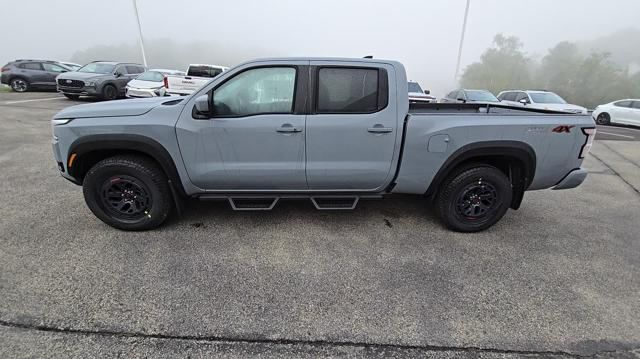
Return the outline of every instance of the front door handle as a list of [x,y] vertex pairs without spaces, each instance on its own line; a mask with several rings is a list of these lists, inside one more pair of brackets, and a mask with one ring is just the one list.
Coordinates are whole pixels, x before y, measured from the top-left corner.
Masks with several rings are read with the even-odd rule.
[[277,132],[282,133],[297,133],[302,131],[302,129],[294,127],[290,124],[284,124],[276,130]]
[[371,133],[389,133],[393,131],[393,128],[389,127],[384,127],[384,126],[380,124],[377,124],[372,127],[368,128],[367,131]]

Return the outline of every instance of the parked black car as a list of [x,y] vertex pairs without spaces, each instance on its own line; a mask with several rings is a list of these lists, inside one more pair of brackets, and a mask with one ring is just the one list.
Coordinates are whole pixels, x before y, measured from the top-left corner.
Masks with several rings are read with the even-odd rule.
[[56,85],[56,77],[62,73],[73,71],[69,67],[57,61],[43,60],[19,59],[8,63],[1,68],[0,83],[9,85],[15,92],[24,92],[34,88],[51,89],[55,89]]
[[58,91],[62,93],[69,99],[76,99],[81,96],[98,97],[107,100],[112,100],[125,95],[125,88],[128,82],[136,77],[140,74],[146,71],[145,67],[139,64],[104,61],[97,61],[86,64],[75,72],[63,74],[57,77],[57,85]]

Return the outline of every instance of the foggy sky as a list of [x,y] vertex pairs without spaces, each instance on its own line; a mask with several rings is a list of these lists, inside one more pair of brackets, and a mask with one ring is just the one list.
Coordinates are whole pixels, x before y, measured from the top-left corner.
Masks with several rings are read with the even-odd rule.
[[[177,1],[161,0],[137,0],[145,40],[167,38],[177,42],[228,42],[232,48],[264,56],[322,56],[361,57],[366,55],[399,60],[407,67],[408,77],[441,94],[454,86],[453,78],[457,51],[466,0],[334,0],[312,1],[241,0],[223,1],[188,0]],[[137,29],[131,0],[57,0],[0,0],[3,22],[0,38],[0,64],[19,58],[38,58],[68,60],[77,51],[96,45],[132,44],[137,42]],[[472,0],[462,60],[463,66],[477,60],[482,51],[490,46],[493,36],[499,32],[520,37],[528,54],[542,57],[548,48],[563,40],[575,41],[590,40],[624,28],[637,27],[640,0],[547,0],[525,1],[501,0]],[[149,65],[153,67],[154,59],[148,57]]]

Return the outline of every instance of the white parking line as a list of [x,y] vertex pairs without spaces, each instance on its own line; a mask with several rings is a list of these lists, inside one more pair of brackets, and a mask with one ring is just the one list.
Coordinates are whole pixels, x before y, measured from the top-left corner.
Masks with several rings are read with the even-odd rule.
[[631,136],[618,134],[607,132],[601,131],[597,131],[597,134],[603,134],[622,137],[633,139],[636,137]]
[[52,98],[48,98],[32,99],[27,100],[11,101],[6,101],[1,104],[7,105],[12,104],[24,103],[28,102],[47,101],[51,100],[64,99],[61,97],[56,97]]
[[633,131],[640,131],[640,129],[633,128],[627,127],[614,126],[606,125],[598,125],[598,127],[604,127],[612,129],[628,130]]

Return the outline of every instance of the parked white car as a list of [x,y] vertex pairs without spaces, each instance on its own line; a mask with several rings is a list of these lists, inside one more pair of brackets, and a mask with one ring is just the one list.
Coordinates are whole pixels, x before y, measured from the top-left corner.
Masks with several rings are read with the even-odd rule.
[[640,99],[624,99],[597,106],[592,115],[597,124],[604,125],[612,123],[640,126]]
[[433,103],[437,102],[436,98],[430,95],[430,91],[422,89],[418,82],[412,81],[408,81],[408,93],[409,103]]
[[540,90],[510,90],[500,92],[497,96],[500,101],[510,105],[523,106],[532,108],[567,112],[572,113],[587,114],[588,110],[584,107],[567,103],[563,98],[553,92]]
[[167,76],[174,75],[184,75],[185,73],[179,70],[161,69],[151,69],[141,74],[134,79],[128,82],[125,88],[125,96],[131,98],[141,98],[161,96],[167,95],[166,86],[167,80]]
[[212,79],[228,69],[227,67],[217,65],[201,64],[191,64],[188,68],[185,76],[171,75],[167,77],[166,86],[168,94],[173,95],[189,95],[206,84]]

